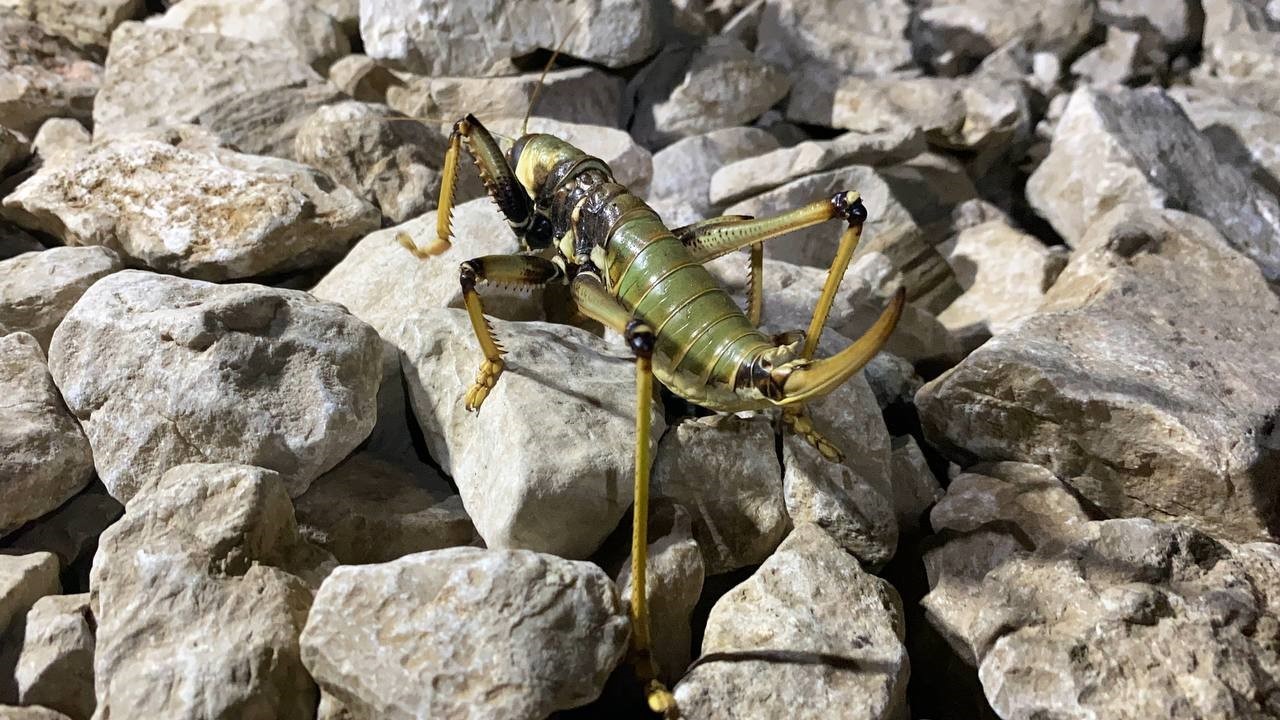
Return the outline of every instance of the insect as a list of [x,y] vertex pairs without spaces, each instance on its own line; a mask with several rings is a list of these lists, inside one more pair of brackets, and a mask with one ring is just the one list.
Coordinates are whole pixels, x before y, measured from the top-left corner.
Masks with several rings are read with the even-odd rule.
[[[554,283],[564,283],[578,312],[621,334],[636,358],[636,430],[630,612],[634,661],[652,711],[670,716],[676,712],[674,695],[659,681],[652,656],[646,581],[651,415],[654,376],[674,393],[705,408],[726,412],[781,408],[781,420],[831,460],[839,461],[841,452],[812,426],[803,404],[830,393],[856,373],[879,351],[894,329],[906,300],[901,288],[866,334],[833,356],[816,360],[814,355],[837,290],[860,238],[868,212],[856,192],[842,192],[773,217],[723,216],[670,230],[643,201],[616,182],[607,163],[552,135],[522,132],[506,154],[479,120],[469,114],[453,125],[444,161],[435,242],[419,248],[407,234],[398,235],[399,242],[419,258],[439,254],[450,246],[452,211],[462,149],[472,156],[486,189],[522,245],[522,254],[483,256],[460,264],[463,300],[483,356],[475,379],[463,398],[468,411],[478,411],[504,372],[503,353],[485,316],[478,287],[487,282],[529,289]],[[763,242],[818,223],[837,219],[848,223],[807,330],[801,337],[770,338],[759,329],[763,305]],[[750,250],[751,272],[745,313],[702,264],[743,247]]]

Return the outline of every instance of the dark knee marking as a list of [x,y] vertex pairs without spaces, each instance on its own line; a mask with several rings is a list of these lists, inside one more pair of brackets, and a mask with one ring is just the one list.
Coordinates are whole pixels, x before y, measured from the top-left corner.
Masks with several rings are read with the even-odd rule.
[[460,283],[464,293],[474,291],[477,281],[484,276],[483,269],[483,260],[476,259],[463,262],[460,266]]
[[847,221],[850,226],[861,225],[865,222],[868,216],[868,212],[860,197],[856,193],[844,191],[836,193],[831,197],[830,201],[838,216]]
[[651,358],[656,344],[656,338],[651,328],[640,320],[632,319],[625,328],[624,336],[630,348],[637,357],[646,358]]

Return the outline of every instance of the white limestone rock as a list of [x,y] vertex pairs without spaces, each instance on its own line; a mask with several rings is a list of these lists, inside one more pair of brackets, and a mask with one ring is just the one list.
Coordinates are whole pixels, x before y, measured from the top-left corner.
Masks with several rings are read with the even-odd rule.
[[779,148],[778,141],[768,132],[758,128],[732,127],[684,138],[667,146],[653,155],[654,178],[647,199],[651,204],[659,206],[675,203],[688,203],[691,213],[703,218],[715,214],[716,206],[723,207],[723,202],[711,199],[710,186],[711,178],[722,168]]
[[52,373],[94,447],[97,473],[114,497],[126,503],[138,489],[173,466],[192,461],[246,462],[279,471],[293,496],[303,493],[314,479],[344,458],[366,437],[374,424],[382,347],[376,332],[335,305],[318,301],[305,293],[253,285],[220,285],[129,270],[109,276],[88,290],[55,333],[50,352]]
[[222,35],[258,43],[279,45],[294,50],[304,62],[323,74],[336,59],[349,54],[351,49],[346,36],[337,20],[314,3],[301,0],[187,0],[171,7],[163,14],[148,19],[147,24],[154,27]]
[[52,117],[72,117],[83,121],[90,118],[99,88],[103,81],[103,68],[86,53],[67,40],[45,30],[38,24],[12,13],[0,13],[0,125],[30,137],[36,132],[44,121]]
[[449,549],[415,554],[381,565],[340,567],[321,585],[302,637],[306,667],[328,695],[347,708],[349,716],[408,720],[423,717],[536,719],[595,700],[626,649],[630,626],[611,581],[597,566],[522,550]]
[[174,141],[141,136],[120,138],[99,143],[73,163],[41,169],[4,200],[3,213],[20,225],[58,237],[69,245],[101,245],[115,251],[131,264],[207,280],[227,280],[308,267],[342,255],[352,241],[379,226],[377,209],[344,187],[334,187],[326,176],[308,167],[280,159],[249,155],[214,147],[179,147]]
[[0,263],[0,325],[10,332],[26,332],[36,339],[43,351],[47,352],[53,332],[66,314],[92,284],[109,274],[123,269],[123,264],[116,253],[104,247],[61,247],[42,251],[25,253]]
[[794,83],[821,83],[849,74],[879,74],[912,66],[912,52],[909,33],[912,9],[908,3],[901,0],[837,0],[766,0],[757,31],[756,53],[763,59],[788,71]]
[[42,124],[32,141],[32,147],[41,166],[45,167],[68,163],[91,145],[91,134],[79,121],[69,118],[51,118]]
[[57,557],[50,553],[40,552],[16,555],[0,554],[0,635],[4,634],[16,621],[21,622],[32,606],[41,598],[48,595],[56,595],[60,592],[59,569]]
[[26,705],[39,705],[61,712],[73,720],[89,720],[95,708],[93,665],[96,622],[92,615],[88,593],[73,595],[53,595],[42,598],[33,605],[27,616],[25,633],[17,669],[19,701]]
[[67,39],[79,47],[89,51],[99,60],[104,56],[114,29],[124,22],[138,17],[145,8],[145,0],[9,0],[18,13],[34,21],[49,32]]
[[964,74],[995,49],[1015,40],[1021,40],[1029,50],[1051,53],[1059,58],[1067,58],[1086,39],[1092,27],[1096,8],[1096,0],[1047,0],[1043,2],[1010,4],[999,0],[929,0],[919,10],[911,35],[919,57],[929,58],[929,64],[940,74],[951,76]]

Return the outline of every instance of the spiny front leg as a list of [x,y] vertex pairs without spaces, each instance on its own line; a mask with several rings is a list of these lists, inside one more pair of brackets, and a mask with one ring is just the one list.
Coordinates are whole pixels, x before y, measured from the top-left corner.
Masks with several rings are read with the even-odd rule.
[[533,288],[542,286],[563,276],[560,267],[549,260],[534,256],[497,255],[478,258],[462,263],[460,270],[460,279],[465,307],[485,359],[473,383],[466,393],[464,400],[467,411],[477,411],[492,390],[505,367],[502,357],[505,351],[496,340],[491,326],[484,314],[480,296],[476,289],[477,283],[487,281],[519,288]]

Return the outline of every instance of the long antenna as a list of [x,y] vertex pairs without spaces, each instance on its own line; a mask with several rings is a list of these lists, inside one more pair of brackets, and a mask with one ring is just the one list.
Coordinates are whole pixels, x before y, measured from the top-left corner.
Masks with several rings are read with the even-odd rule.
[[521,126],[521,136],[527,134],[527,127],[530,116],[545,82],[545,77],[561,53],[568,39],[572,35],[582,18],[581,14],[574,21],[560,41],[543,69],[538,81],[531,95],[528,107]]

